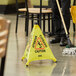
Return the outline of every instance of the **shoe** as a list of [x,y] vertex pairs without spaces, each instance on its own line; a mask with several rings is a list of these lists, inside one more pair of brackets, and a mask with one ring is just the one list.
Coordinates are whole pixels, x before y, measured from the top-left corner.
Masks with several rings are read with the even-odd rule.
[[66,37],[61,37],[60,46],[66,46],[68,44],[67,39]]
[[50,40],[51,45],[52,44],[56,43],[60,43],[61,37],[55,37],[54,39]]
[[50,32],[49,34],[48,32],[48,37],[54,36],[55,34]]

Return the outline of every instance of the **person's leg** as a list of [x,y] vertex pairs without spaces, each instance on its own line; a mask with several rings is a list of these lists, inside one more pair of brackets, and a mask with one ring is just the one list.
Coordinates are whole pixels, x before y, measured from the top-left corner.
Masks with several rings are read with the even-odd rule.
[[[60,42],[60,38],[61,26],[61,20],[59,12],[57,5],[56,0],[52,0],[52,9],[53,13],[52,17],[53,21],[52,19],[54,30],[54,32],[56,37],[54,39],[50,40],[50,43],[59,43]],[[59,0],[59,3],[61,3],[61,0]]]
[[[60,35],[61,25],[61,20],[59,12],[57,5],[56,0],[52,0],[52,7],[53,15],[52,16],[53,20],[53,24],[55,31],[56,35]],[[59,0],[60,5],[61,4],[61,0]]]
[[[70,21],[70,0],[61,0],[62,11],[64,19],[68,33],[69,33]],[[65,44],[66,40],[65,36],[66,37],[65,31],[63,25],[61,27],[61,36],[62,36],[60,44],[62,46],[67,44],[68,43]]]
[[[70,22],[70,0],[61,0],[62,10],[63,15],[66,26],[68,32],[69,34]],[[65,33],[65,31],[63,25],[61,27],[61,34],[64,35]]]

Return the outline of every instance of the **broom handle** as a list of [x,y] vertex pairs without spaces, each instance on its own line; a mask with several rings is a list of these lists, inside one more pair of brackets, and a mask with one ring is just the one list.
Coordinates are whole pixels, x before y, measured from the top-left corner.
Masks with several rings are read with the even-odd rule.
[[61,18],[64,28],[66,35],[68,34],[66,27],[64,20],[62,13],[58,0],[56,0],[57,5],[60,13]]

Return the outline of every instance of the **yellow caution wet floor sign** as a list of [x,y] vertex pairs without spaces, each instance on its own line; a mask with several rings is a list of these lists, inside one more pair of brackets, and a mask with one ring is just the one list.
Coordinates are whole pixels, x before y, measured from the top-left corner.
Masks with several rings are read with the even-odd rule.
[[73,20],[73,24],[74,22],[76,25],[76,6],[71,6],[71,15]]
[[29,65],[30,62],[38,60],[50,59],[54,61],[55,63],[56,61],[56,59],[53,54],[48,44],[47,43],[47,42],[39,26],[36,24],[36,26],[35,24],[31,34],[29,40],[28,38],[28,42],[23,56],[22,59],[23,61],[26,57],[27,60],[26,65]]

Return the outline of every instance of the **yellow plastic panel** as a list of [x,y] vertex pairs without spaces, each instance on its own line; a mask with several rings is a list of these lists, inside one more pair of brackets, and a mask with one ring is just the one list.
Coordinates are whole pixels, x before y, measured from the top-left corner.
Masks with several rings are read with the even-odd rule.
[[76,6],[71,6],[71,15],[73,20],[73,24],[74,22],[76,25]]
[[24,54],[22,58],[22,60],[27,59],[27,61],[26,65],[29,65],[30,62],[38,60],[42,60],[49,59],[54,61],[55,63],[56,61],[56,59],[53,54],[48,44],[47,43],[47,42],[39,26],[38,25],[34,25],[34,27],[31,34],[29,39],[28,40],[28,41]]

